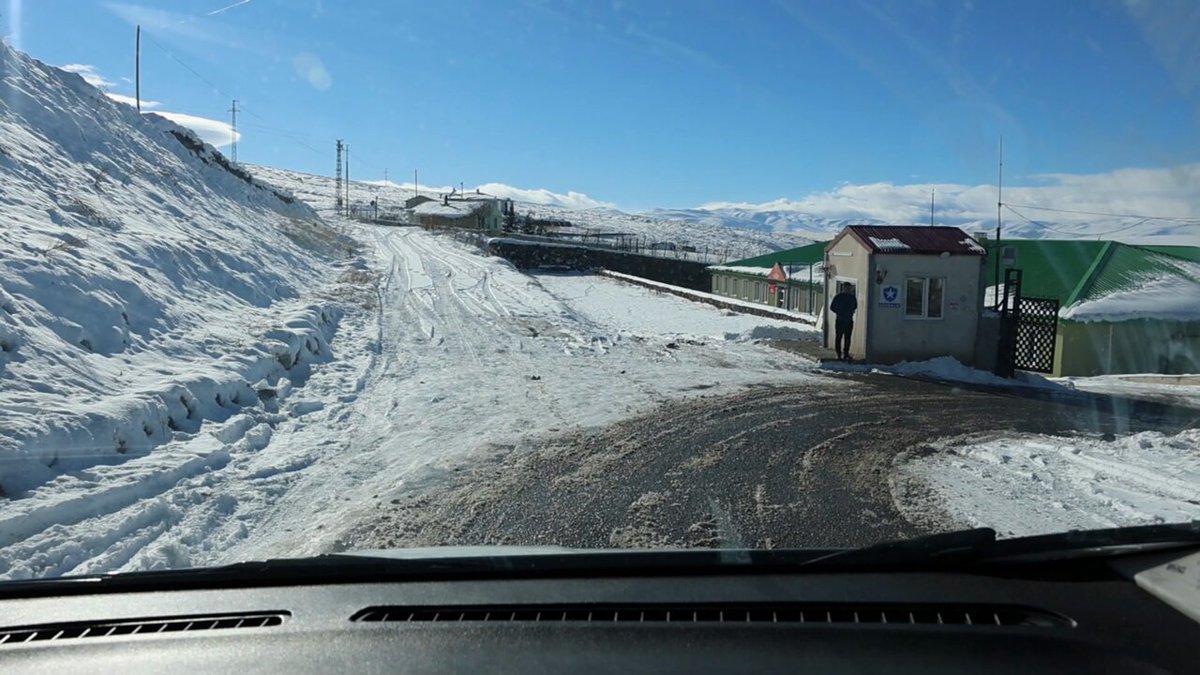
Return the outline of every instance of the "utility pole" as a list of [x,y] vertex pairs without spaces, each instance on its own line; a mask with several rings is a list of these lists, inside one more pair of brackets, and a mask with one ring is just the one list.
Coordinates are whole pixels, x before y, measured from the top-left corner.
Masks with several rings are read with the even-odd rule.
[[136,108],[139,113],[141,112],[140,103],[140,56],[141,34],[141,27],[137,24],[136,33],[135,60],[135,90]]
[[236,164],[238,160],[237,151],[237,142],[238,138],[237,129],[237,107],[238,101],[233,99],[230,111],[232,115],[231,127],[232,155],[232,161]]
[[934,227],[934,200],[935,188],[931,188],[930,214],[930,227]]
[[1001,283],[1000,272],[1001,240],[1002,210],[1002,187],[1003,153],[1003,138],[1001,134],[999,141],[998,186],[997,217],[996,240],[993,249],[995,253],[995,262],[994,266],[995,274],[995,283],[996,309],[1000,310],[1002,301],[1000,297],[1001,293],[999,287]]
[[346,214],[349,215],[351,210],[350,193],[350,152],[348,144],[344,145],[345,159],[345,198]]
[[383,173],[384,173],[384,183],[386,187],[388,180],[388,170],[385,166]]
[[335,212],[339,214],[342,212],[343,204],[343,141],[339,138],[336,142],[337,160],[335,192]]
[[414,168],[414,197],[419,195],[418,170]]

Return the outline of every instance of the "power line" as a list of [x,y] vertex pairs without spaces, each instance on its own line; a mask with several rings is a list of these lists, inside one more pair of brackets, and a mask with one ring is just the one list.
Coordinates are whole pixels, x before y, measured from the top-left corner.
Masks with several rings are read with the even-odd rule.
[[[1027,222],[1049,231],[1070,236],[1080,236],[1081,233],[1075,232],[1069,232],[1057,229],[1030,219],[1023,214],[1017,211],[1010,205],[1004,203],[1003,207]],[[1113,234],[1134,228],[1154,218],[1149,217],[1143,218],[1132,224],[1101,232],[1088,232],[1085,236],[1096,236],[1098,237]]]
[[1122,214],[1076,210],[1060,209],[1048,207],[1016,204],[1004,204],[1005,207],[1017,207],[1027,209],[1071,214],[1123,218],[1141,218],[1147,220],[1160,220],[1178,222],[1188,222],[1200,224],[1200,218],[1175,217],[1167,216],[1158,216],[1142,214]]
[[175,56],[171,51],[156,40],[147,32],[143,32],[144,37],[163,51],[166,56],[188,71],[193,75],[208,85],[224,97],[229,98],[233,97],[228,95],[219,87],[190,66]]
[[[157,47],[169,58],[204,83],[211,87],[215,92],[223,97],[232,99],[233,97],[184,61],[174,55],[172,50],[155,40],[148,32],[142,31],[145,38]],[[280,129],[276,127],[269,127],[278,135],[289,138],[297,144],[315,153],[323,155],[326,153],[301,140],[300,134]],[[238,112],[248,115],[270,126],[271,121],[255,112],[253,108],[248,108],[238,107]],[[356,161],[376,170],[382,170],[383,166],[356,154]],[[315,136],[307,138],[315,140]],[[322,144],[328,140],[321,140]]]

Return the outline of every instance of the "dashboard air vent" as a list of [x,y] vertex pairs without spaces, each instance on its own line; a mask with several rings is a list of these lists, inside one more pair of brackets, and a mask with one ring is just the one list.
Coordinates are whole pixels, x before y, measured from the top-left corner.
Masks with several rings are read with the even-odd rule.
[[43,641],[181,632],[270,627],[280,625],[291,615],[283,610],[257,613],[185,616],[46,624],[9,628],[0,628],[0,645],[9,645]]
[[536,622],[743,623],[930,625],[947,625],[992,627],[1015,626],[1042,627],[1074,627],[1074,621],[1056,614],[1032,608],[1008,605],[986,605],[814,604],[800,603],[751,605],[739,604],[691,605],[511,605],[477,606],[384,606],[364,608],[350,618],[356,622]]

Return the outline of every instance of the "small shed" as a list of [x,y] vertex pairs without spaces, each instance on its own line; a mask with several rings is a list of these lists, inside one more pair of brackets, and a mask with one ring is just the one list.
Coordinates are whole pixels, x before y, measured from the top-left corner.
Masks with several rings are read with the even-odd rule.
[[830,300],[841,287],[848,287],[858,301],[850,349],[852,358],[884,363],[952,356],[964,364],[974,365],[979,318],[983,306],[985,249],[961,229],[952,227],[848,225],[824,249],[825,314],[823,318],[826,347],[834,345],[834,321],[828,310]]
[[818,242],[809,245],[735,261],[709,267],[712,294],[745,300],[788,310],[815,314],[824,304],[825,287],[821,270],[826,242]]

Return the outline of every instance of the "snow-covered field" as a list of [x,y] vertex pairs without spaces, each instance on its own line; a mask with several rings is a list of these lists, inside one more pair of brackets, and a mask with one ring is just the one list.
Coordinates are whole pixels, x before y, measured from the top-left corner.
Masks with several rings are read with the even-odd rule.
[[1200,430],[1193,429],[1174,435],[1144,432],[1114,439],[1023,436],[937,445],[932,454],[900,458],[892,489],[910,496],[932,488],[923,503],[907,504],[918,516],[933,511],[946,513],[966,527],[990,527],[1006,537],[1040,534],[1070,530],[1200,520]]

